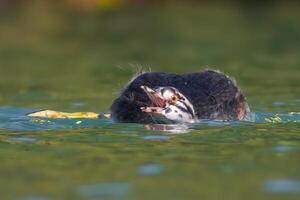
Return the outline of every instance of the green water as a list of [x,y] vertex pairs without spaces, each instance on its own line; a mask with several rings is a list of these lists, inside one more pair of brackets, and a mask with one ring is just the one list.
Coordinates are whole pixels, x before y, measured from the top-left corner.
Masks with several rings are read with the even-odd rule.
[[[234,200],[243,199],[300,199],[300,115],[300,22],[299,5],[286,5],[266,6],[259,9],[246,7],[205,5],[184,5],[180,4],[88,13],[74,13],[41,4],[0,12],[0,161],[0,199],[16,200],[97,199],[230,199]],[[140,124],[118,124],[108,120],[48,120],[26,118],[26,113],[41,109],[68,111],[83,111],[106,112],[121,88],[130,78],[134,70],[140,65],[153,71],[189,72],[203,69],[207,66],[223,71],[235,78],[247,97],[251,108],[257,118],[252,122],[230,123],[204,122],[175,132],[164,132],[157,130],[149,130]],[[271,123],[264,119],[277,114],[282,118],[281,122]]]

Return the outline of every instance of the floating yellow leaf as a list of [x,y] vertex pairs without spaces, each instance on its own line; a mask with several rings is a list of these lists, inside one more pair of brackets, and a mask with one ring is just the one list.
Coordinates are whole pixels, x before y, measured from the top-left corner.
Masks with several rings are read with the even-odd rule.
[[99,118],[99,114],[98,113],[90,112],[76,112],[72,113],[62,112],[50,110],[42,110],[44,111],[40,111],[28,114],[27,116],[32,117],[36,117],[53,118]]

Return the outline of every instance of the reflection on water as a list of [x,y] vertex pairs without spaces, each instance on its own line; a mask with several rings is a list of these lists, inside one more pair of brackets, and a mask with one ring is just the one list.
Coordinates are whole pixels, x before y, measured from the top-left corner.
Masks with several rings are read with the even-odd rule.
[[186,124],[148,124],[143,127],[147,130],[157,131],[166,132],[172,134],[180,134],[189,132],[188,128],[190,127]]

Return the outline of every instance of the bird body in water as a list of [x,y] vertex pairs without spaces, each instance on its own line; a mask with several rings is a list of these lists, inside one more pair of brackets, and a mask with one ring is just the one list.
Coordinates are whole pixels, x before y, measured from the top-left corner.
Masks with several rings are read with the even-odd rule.
[[243,120],[250,110],[245,97],[234,81],[224,74],[218,71],[212,70],[206,70],[201,72],[182,74],[174,74],[159,72],[152,72],[140,73],[133,78],[121,92],[119,96],[113,103],[110,108],[112,119],[119,122],[136,123],[192,123],[198,120],[203,119],[230,120]]

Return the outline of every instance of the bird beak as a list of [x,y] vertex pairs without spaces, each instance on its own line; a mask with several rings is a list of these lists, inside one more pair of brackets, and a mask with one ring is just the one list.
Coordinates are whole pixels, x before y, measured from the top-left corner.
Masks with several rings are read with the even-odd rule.
[[142,88],[146,93],[151,101],[153,105],[154,106],[158,107],[163,108],[166,106],[166,102],[160,94],[152,89],[146,86],[141,86],[141,90]]

